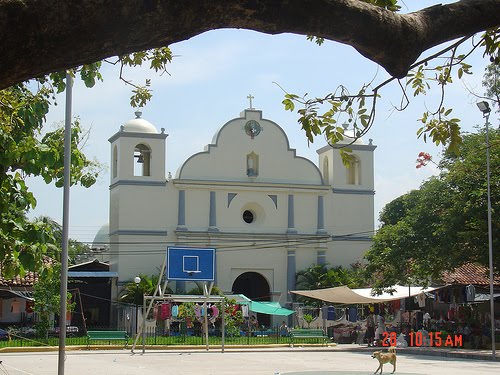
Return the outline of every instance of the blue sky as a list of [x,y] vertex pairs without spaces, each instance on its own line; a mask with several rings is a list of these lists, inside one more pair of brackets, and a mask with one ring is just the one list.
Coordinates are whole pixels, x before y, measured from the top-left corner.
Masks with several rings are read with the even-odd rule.
[[[263,112],[263,116],[278,123],[287,133],[292,147],[296,149],[298,154],[317,162],[316,150],[326,144],[322,137],[309,145],[297,122],[298,115],[285,111],[281,103],[284,93],[273,81],[288,91],[301,95],[323,96],[342,84],[355,94],[364,82],[380,83],[389,77],[384,70],[360,55],[351,47],[327,41],[321,47],[306,40],[305,36],[287,34],[274,36],[243,30],[216,30],[170,46],[176,56],[168,69],[169,74],[158,76],[146,69],[130,69],[125,72],[128,79],[142,84],[147,77],[152,78],[153,99],[142,111],[143,117],[159,128],[164,127],[169,135],[167,142],[167,168],[173,175],[182,162],[209,143],[219,127],[248,107],[247,94],[254,95],[253,106]],[[393,83],[381,91],[375,124],[364,140],[371,138],[377,147],[375,154],[375,218],[386,203],[414,188],[437,171],[432,165],[421,169],[415,169],[415,159],[420,151],[427,151],[438,159],[441,149],[416,138],[420,117],[426,108],[435,109],[439,91],[434,87],[426,97],[413,99],[405,112],[394,111],[394,106],[401,101],[401,92],[397,83]],[[110,152],[108,138],[118,131],[121,125],[134,116],[134,109],[129,106],[130,88],[118,79],[118,69],[110,65],[103,68],[104,81],[90,90],[77,80],[73,92],[73,116],[79,116],[83,127],[90,129],[90,136],[84,150],[88,155],[109,166]],[[108,222],[109,170],[105,169],[96,185],[88,189],[77,187],[71,189],[70,224],[70,237],[90,243],[98,229]],[[467,87],[479,94],[483,93],[481,82],[485,65],[481,52],[477,52],[470,59],[475,73],[449,87],[446,93],[446,106],[454,108],[455,117],[461,118],[463,130],[470,130],[484,122],[475,104],[477,99],[468,92]],[[62,223],[62,190],[46,185],[41,180],[31,179],[29,185],[37,197],[38,206],[29,216],[47,215]],[[64,120],[64,95],[50,112],[47,123],[48,130]],[[432,4],[434,1],[422,1],[418,4]]]

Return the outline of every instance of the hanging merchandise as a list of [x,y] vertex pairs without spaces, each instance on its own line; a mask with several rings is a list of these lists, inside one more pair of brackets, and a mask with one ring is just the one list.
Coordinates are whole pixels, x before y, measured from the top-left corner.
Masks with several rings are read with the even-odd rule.
[[171,318],[172,314],[171,304],[167,302],[161,304],[160,316],[161,320],[165,320]]
[[241,305],[241,307],[242,313],[244,318],[248,318],[249,316],[249,306],[247,305]]
[[328,306],[324,305],[321,308],[321,318],[324,320],[328,319],[327,318],[328,310]]
[[212,305],[211,308],[212,311],[211,316],[213,318],[217,318],[219,315],[219,310],[217,306],[216,305]]
[[204,316],[204,309],[203,307],[199,305],[195,305],[194,310],[195,314],[197,318],[200,318]]
[[450,306],[450,308],[447,313],[447,316],[448,320],[453,321],[454,321],[455,315],[455,309]]
[[334,306],[328,306],[327,316],[327,320],[334,320],[336,319],[336,315]]
[[350,307],[348,311],[348,315],[350,323],[351,322],[356,322],[357,320],[357,308],[353,307]]
[[363,308],[363,314],[364,316],[368,316],[370,314],[370,310],[369,305],[365,305]]
[[174,305],[172,308],[172,317],[178,317],[179,309],[178,305]]
[[393,312],[394,312],[401,309],[401,300],[394,300],[393,303]]
[[426,307],[425,306],[425,293],[421,293],[417,295],[417,301],[420,308]]
[[215,322],[219,315],[219,310],[216,305],[212,305],[211,307],[211,311],[210,322],[213,323]]
[[466,300],[467,302],[471,302],[475,301],[475,294],[476,294],[474,285],[469,285],[465,287],[466,296]]

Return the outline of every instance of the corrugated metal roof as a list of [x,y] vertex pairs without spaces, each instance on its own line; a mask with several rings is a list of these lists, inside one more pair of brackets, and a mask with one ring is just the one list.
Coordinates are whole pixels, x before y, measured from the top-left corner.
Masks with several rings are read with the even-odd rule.
[[97,278],[102,277],[107,278],[118,277],[118,272],[104,271],[103,272],[97,271],[69,271],[68,273],[68,277],[77,278],[90,278],[92,277]]

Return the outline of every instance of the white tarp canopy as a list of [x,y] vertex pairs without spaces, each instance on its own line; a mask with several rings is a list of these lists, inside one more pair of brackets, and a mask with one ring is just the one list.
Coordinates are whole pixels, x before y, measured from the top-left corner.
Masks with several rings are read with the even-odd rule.
[[404,298],[418,295],[424,292],[430,292],[440,288],[423,288],[419,286],[405,286],[397,285],[390,288],[395,291],[391,293],[383,293],[379,295],[374,295],[371,288],[354,289],[344,286],[323,289],[311,290],[304,290],[290,291],[292,293],[332,303],[352,304],[375,303],[402,299]]

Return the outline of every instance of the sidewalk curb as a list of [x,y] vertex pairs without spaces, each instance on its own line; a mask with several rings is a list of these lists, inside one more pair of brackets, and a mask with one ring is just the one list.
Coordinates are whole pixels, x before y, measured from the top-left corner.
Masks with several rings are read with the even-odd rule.
[[[463,359],[485,360],[489,361],[500,362],[499,354],[497,350],[496,356],[493,360],[491,351],[483,350],[475,350],[459,348],[449,348],[413,347],[408,347],[406,348],[397,348],[397,352],[402,354],[413,355],[435,356],[440,357]],[[368,352],[380,350],[384,351],[388,348],[382,347],[373,347],[361,346],[355,347],[348,345],[340,345],[335,348],[336,351]]]
[[[386,348],[380,347],[371,347],[348,344],[339,344],[332,343],[326,346],[313,344],[297,345],[291,346],[287,344],[267,345],[256,345],[252,346],[244,345],[225,345],[224,349],[228,351],[249,351],[256,350],[263,351],[267,350],[272,351],[286,351],[290,350],[299,351],[319,351],[342,352],[352,352],[369,353],[379,350],[386,350]],[[412,355],[429,356],[449,358],[478,360],[500,362],[498,354],[493,360],[492,353],[485,350],[476,350],[453,348],[409,347],[411,348],[398,348],[396,352],[406,355]],[[44,347],[8,347],[0,348],[0,353],[17,353],[54,352],[60,349],[56,346],[48,346]],[[98,345],[92,346],[66,346],[65,351],[88,351],[123,350],[132,351],[131,344],[127,347],[116,345],[110,345],[104,346]],[[183,345],[149,345],[144,348],[150,350],[183,351],[193,351],[206,350],[206,345],[200,345],[193,346]],[[222,350],[221,345],[210,346],[210,351],[218,351]],[[137,345],[134,350],[136,352],[142,351],[142,345]]]

